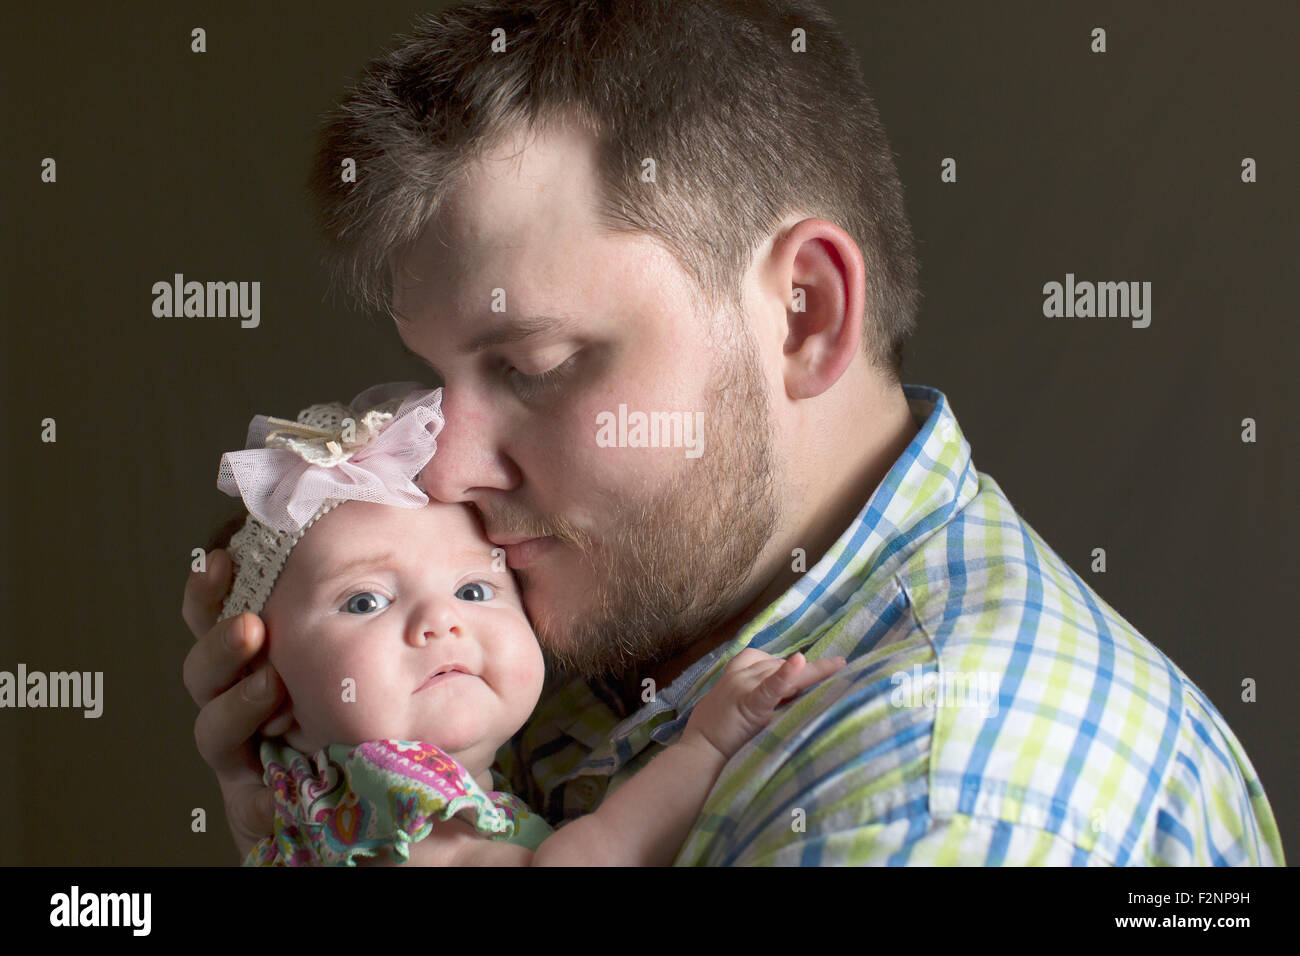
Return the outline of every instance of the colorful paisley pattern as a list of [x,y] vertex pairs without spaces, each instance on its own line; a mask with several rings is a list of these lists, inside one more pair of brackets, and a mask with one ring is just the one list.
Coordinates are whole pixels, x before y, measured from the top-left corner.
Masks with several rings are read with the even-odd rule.
[[474,811],[474,827],[487,838],[518,843],[533,849],[553,830],[515,795],[497,791],[484,792],[458,761],[429,743],[383,739],[354,746],[334,745],[309,757],[277,741],[265,741],[260,749],[265,781],[273,793],[276,812],[272,836],[257,843],[244,862],[245,866],[355,865],[355,858],[374,856],[388,848],[401,863],[409,859],[409,845],[426,837],[436,821],[447,820],[468,806]]

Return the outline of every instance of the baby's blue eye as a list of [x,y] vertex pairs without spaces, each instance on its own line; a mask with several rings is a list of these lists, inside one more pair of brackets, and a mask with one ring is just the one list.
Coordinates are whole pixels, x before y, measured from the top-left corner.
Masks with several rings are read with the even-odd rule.
[[496,595],[491,586],[483,582],[475,582],[464,585],[456,591],[456,597],[469,601],[484,601],[489,600]]
[[348,599],[342,609],[347,613],[358,614],[369,614],[376,610],[381,610],[391,603],[388,599],[374,592],[359,592]]

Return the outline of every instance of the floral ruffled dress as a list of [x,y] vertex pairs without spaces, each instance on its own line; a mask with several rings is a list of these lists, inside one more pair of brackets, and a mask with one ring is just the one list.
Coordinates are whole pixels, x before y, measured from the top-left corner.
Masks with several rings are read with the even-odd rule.
[[475,829],[489,839],[509,842],[535,849],[554,830],[513,794],[496,791],[484,792],[465,768],[444,752],[429,743],[383,739],[356,745],[335,745],[308,756],[278,742],[265,741],[260,749],[265,781],[274,794],[275,816],[273,835],[258,842],[243,863],[247,866],[355,865],[355,858],[377,856],[387,848],[399,862],[407,862],[410,845],[426,837],[436,822],[449,819],[467,807],[472,808]]

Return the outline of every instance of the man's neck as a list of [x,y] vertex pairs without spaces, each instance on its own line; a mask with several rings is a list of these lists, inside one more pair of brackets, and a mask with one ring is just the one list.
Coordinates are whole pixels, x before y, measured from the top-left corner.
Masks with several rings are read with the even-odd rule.
[[667,687],[691,665],[717,647],[733,639],[755,617],[785,593],[804,572],[795,570],[790,554],[794,548],[802,548],[805,556],[804,568],[811,568],[829,550],[865,505],[919,430],[900,387],[896,398],[884,408],[876,440],[868,444],[855,466],[842,474],[842,481],[827,488],[826,494],[816,500],[803,513],[801,522],[795,527],[784,529],[750,579],[755,582],[740,599],[745,602],[731,616],[672,658],[656,666],[647,675],[632,672],[624,677],[623,694],[628,714],[640,708],[643,676],[650,676],[656,688]]

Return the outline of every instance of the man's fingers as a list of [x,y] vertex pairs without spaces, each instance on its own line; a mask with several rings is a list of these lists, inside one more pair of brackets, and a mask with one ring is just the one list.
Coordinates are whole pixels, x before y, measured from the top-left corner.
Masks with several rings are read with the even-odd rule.
[[183,681],[195,702],[201,707],[229,688],[245,675],[250,664],[263,649],[265,630],[261,619],[249,612],[219,623],[190,648],[183,665]]
[[223,798],[231,831],[242,860],[246,857],[257,841],[272,834],[274,821],[274,804],[272,791],[263,784],[260,774],[254,773],[232,783],[223,785]]
[[201,709],[194,725],[195,743],[203,759],[218,776],[231,832],[243,859],[258,840],[272,832],[274,809],[271,791],[263,784],[261,767],[253,740],[260,726],[287,715],[287,709],[279,707],[286,689],[268,661],[245,677],[249,664],[264,650],[265,629],[259,617],[250,613],[217,623],[230,586],[233,567],[227,552],[217,548],[206,555],[206,573],[191,572],[185,590],[181,615],[196,639],[182,666],[185,686]]
[[295,719],[289,702],[287,698],[273,717],[260,727],[260,733],[266,737],[277,737],[283,735],[295,725]]
[[250,740],[261,725],[277,711],[284,689],[281,680],[268,661],[252,674],[203,706],[195,723],[195,742],[202,757],[219,776],[231,774],[252,765]]
[[182,617],[197,640],[208,633],[216,622],[231,584],[232,563],[226,550],[216,549],[206,556],[206,573],[191,572],[186,584],[183,601]]

